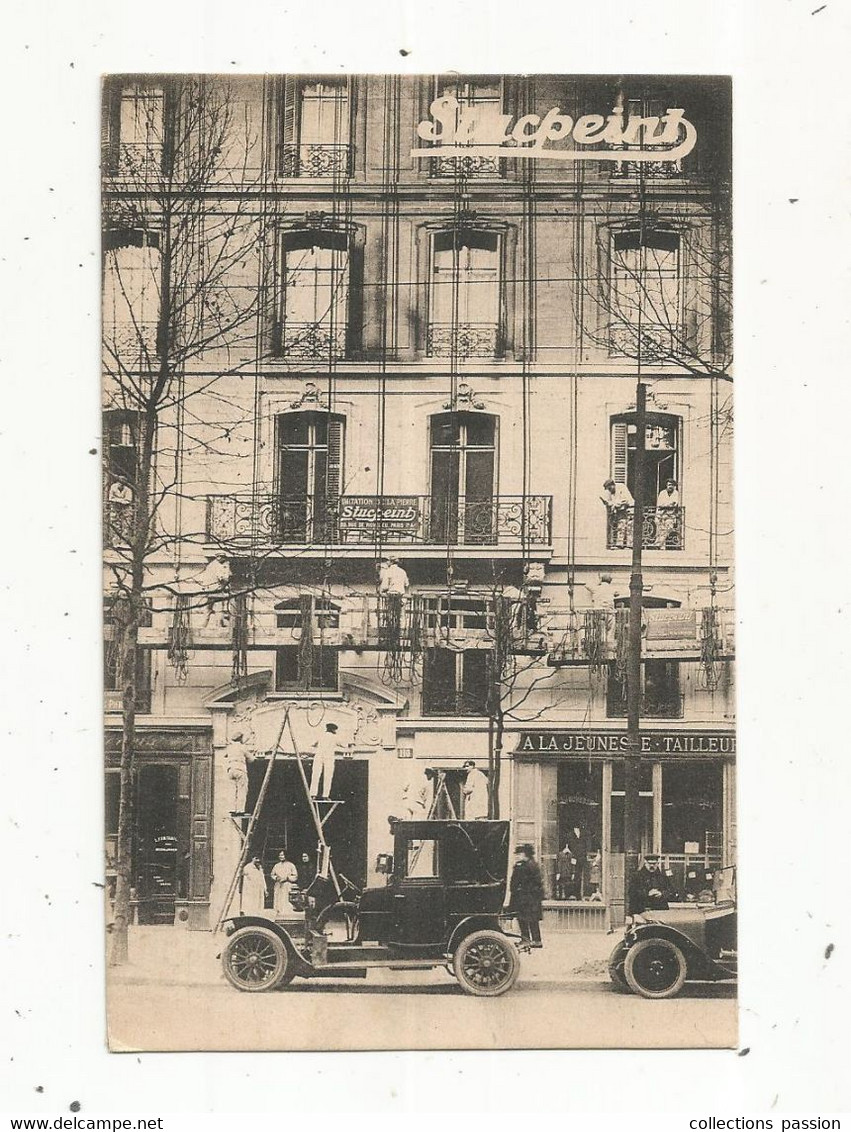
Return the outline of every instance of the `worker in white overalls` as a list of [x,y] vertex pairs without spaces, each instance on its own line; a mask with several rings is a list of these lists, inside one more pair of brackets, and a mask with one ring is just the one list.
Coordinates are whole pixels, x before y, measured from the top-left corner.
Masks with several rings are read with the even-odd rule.
[[337,752],[342,750],[340,742],[337,737],[338,725],[329,721],[325,726],[325,730],[312,745],[315,752],[312,765],[309,791],[312,798],[330,799]]

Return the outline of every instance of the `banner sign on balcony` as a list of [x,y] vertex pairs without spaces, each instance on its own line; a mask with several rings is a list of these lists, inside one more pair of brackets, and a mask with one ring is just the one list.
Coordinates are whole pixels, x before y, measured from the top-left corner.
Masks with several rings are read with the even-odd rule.
[[697,638],[697,612],[692,609],[672,608],[674,609],[654,609],[651,616],[645,616],[646,630],[646,640],[651,641],[685,641],[694,642]]
[[[514,754],[597,754],[626,755],[630,753],[629,736],[624,732],[586,731],[565,731],[552,732],[522,732]],[[641,755],[733,755],[736,751],[736,737],[730,733],[653,731],[641,733]]]
[[397,532],[413,536],[419,534],[421,527],[422,515],[419,497],[413,496],[403,496],[385,497],[381,502],[377,497],[365,496],[345,496],[340,499],[339,526],[341,534],[368,531],[371,535],[380,523],[385,531]]
[[[429,108],[431,118],[419,122],[416,135],[431,146],[411,149],[411,157],[502,157],[578,161],[587,160],[620,162],[676,162],[691,152],[697,141],[696,127],[685,118],[683,108],[670,108],[660,116],[627,115],[617,106],[607,115],[592,113],[574,118],[554,106],[543,115],[527,113],[514,120],[512,115],[500,113],[499,106],[463,105],[456,97],[449,95],[434,99]],[[552,143],[572,142],[572,146],[554,148]]]

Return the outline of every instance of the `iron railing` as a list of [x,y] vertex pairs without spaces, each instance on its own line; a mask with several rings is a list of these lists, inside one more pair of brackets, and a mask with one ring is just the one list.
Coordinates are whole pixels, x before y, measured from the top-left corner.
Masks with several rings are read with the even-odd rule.
[[430,496],[343,496],[332,499],[287,498],[272,494],[253,495],[215,495],[207,497],[207,533],[210,540],[223,545],[303,545],[320,544],[371,545],[454,545],[524,547],[551,545],[552,496],[506,495],[480,501]]
[[426,352],[429,356],[448,357],[454,354],[460,358],[473,357],[495,357],[499,351],[499,329],[497,324],[485,323],[462,323],[456,324],[430,323],[427,332]]
[[351,170],[351,147],[347,144],[304,143],[302,144],[281,144],[278,150],[278,167],[282,176],[287,177],[328,178],[349,175]]
[[436,156],[432,162],[432,176],[437,177],[453,177],[457,176],[474,177],[497,177],[501,174],[499,157],[479,154],[474,154],[459,156]]
[[286,358],[309,360],[326,360],[331,357],[340,359],[345,355],[346,345],[346,323],[316,322],[293,322],[288,320],[283,324],[280,343],[280,353]]
[[[684,549],[685,507],[669,508],[645,507],[643,517],[642,548],[672,551],[680,551]],[[607,519],[607,549],[622,549],[631,548],[633,544],[633,508],[618,511],[610,510]]]

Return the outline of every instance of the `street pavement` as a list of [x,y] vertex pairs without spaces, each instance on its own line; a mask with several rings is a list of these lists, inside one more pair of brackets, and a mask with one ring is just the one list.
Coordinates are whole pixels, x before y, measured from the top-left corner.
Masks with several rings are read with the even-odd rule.
[[226,937],[170,927],[138,927],[131,930],[129,964],[108,970],[109,1045],[116,1051],[372,1049],[629,1048],[730,1048],[736,1045],[736,999],[730,986],[691,985],[674,1000],[650,1001],[612,989],[605,963],[619,936],[602,933],[551,933],[543,949],[521,957],[521,973],[515,988],[497,999],[481,999],[466,995],[446,970],[416,971],[371,970],[365,980],[296,980],[282,991],[256,994],[240,993],[225,981],[218,957]]

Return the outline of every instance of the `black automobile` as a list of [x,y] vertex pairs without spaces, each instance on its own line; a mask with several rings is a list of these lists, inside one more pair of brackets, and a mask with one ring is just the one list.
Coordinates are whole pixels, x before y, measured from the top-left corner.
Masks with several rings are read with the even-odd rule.
[[735,981],[737,976],[737,909],[735,897],[735,871],[731,868],[722,871],[714,903],[644,912],[635,917],[609,958],[609,974],[617,989],[630,990],[647,998],[660,999],[672,997],[680,992],[687,981],[720,982]]
[[504,931],[499,920],[505,899],[510,828],[508,821],[393,821],[394,854],[380,854],[375,868],[387,877],[384,886],[338,895],[327,867],[306,890],[303,935],[289,932],[283,925],[265,917],[234,917],[226,922],[228,941],[222,955],[224,974],[234,987],[250,993],[285,987],[293,978],[344,977],[365,978],[370,968],[427,969],[445,965],[467,994],[497,997],[512,988],[519,974],[518,940]]

